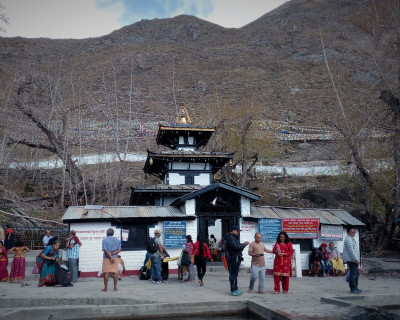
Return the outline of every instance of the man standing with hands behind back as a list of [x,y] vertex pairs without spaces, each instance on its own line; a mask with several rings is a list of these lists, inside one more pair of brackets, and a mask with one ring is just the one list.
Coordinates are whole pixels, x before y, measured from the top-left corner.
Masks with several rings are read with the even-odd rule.
[[78,278],[79,270],[78,266],[79,254],[79,249],[81,245],[81,243],[76,235],[76,231],[72,230],[69,233],[69,239],[66,246],[66,250],[68,261],[68,266],[71,277],[71,281],[73,284],[77,282]]
[[102,241],[103,259],[103,264],[102,271],[104,274],[104,287],[103,292],[107,292],[109,273],[113,273],[114,283],[114,292],[119,291],[117,290],[118,276],[118,265],[120,261],[118,254],[121,250],[121,243],[114,235],[114,229],[110,227],[107,231],[107,237]]
[[266,248],[261,241],[262,238],[261,233],[257,232],[255,235],[255,242],[250,243],[248,253],[252,258],[251,263],[251,267],[250,271],[251,273],[250,280],[250,284],[248,292],[251,293],[253,289],[256,279],[259,278],[259,294],[265,294],[264,288],[264,284],[266,269],[264,256],[264,252],[273,253],[273,251]]
[[349,227],[347,233],[348,234],[344,241],[343,252],[343,261],[347,262],[349,269],[350,274],[350,278],[349,285],[351,293],[359,295],[363,291],[358,289],[359,268],[360,260],[360,254],[358,245],[355,239],[356,232],[354,227]]
[[158,284],[159,284],[163,283],[161,275],[162,263],[162,261],[165,257],[164,251],[161,244],[160,238],[161,234],[161,230],[157,229],[154,232],[155,237],[154,238],[155,242],[157,246],[157,251],[150,256],[151,262],[152,263],[151,267],[151,271],[153,283]]

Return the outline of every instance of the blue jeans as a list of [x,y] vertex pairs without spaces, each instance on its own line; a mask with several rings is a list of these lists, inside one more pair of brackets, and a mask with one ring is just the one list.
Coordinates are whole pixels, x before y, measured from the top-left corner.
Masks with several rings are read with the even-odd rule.
[[240,265],[241,262],[238,256],[232,256],[227,260],[229,269],[229,274],[230,288],[231,292],[238,290],[237,281]]
[[161,263],[161,258],[158,256],[151,256],[150,258],[152,263],[151,267],[152,279],[154,281],[162,281],[161,274],[161,268],[162,270]]
[[188,279],[189,281],[193,281],[195,277],[194,269],[194,265],[192,262],[188,267]]
[[358,289],[358,285],[359,271],[358,265],[354,262],[347,262],[347,264],[349,268],[350,273],[350,277],[349,286],[351,291]]
[[68,258],[68,266],[71,277],[71,281],[75,283],[78,279],[78,259]]
[[325,274],[330,274],[330,273],[332,266],[330,261],[328,260],[321,260],[322,273],[324,274],[327,273]]
[[264,283],[266,270],[266,266],[256,266],[252,265],[250,270],[251,274],[250,277],[250,281],[249,290],[253,290],[256,279],[259,278],[259,291],[263,291],[264,289]]
[[148,252],[147,252],[145,256],[145,259],[143,265],[146,265],[152,254]]

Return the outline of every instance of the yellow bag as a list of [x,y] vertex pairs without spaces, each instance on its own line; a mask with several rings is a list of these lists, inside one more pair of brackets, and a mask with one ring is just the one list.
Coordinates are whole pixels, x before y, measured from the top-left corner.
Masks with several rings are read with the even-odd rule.
[[147,264],[146,262],[146,266],[150,271],[151,267],[152,263],[151,264],[151,260],[149,257]]

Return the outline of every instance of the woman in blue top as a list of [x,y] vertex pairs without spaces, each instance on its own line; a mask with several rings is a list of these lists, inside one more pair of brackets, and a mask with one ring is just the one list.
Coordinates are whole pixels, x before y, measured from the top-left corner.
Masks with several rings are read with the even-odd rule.
[[56,262],[59,257],[59,242],[57,238],[51,238],[49,241],[48,246],[43,250],[38,259],[40,273],[40,277],[38,287],[48,286],[53,286],[56,284],[55,265]]

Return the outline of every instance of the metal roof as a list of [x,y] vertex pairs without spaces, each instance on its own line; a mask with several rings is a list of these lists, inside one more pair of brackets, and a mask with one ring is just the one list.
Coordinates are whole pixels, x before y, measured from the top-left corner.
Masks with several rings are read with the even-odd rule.
[[332,225],[343,225],[364,226],[364,223],[363,223],[354,217],[348,212],[342,209],[332,209],[310,208],[277,207],[267,206],[251,206],[251,217],[261,219],[271,219],[294,218],[319,218],[321,224]]
[[74,220],[88,220],[93,219],[100,220],[98,219],[112,220],[114,219],[118,221],[123,219],[142,218],[179,218],[185,220],[194,218],[193,216],[189,216],[182,212],[179,208],[170,206],[99,206],[95,206],[99,208],[92,209],[91,206],[69,206],[62,218],[63,221]]

